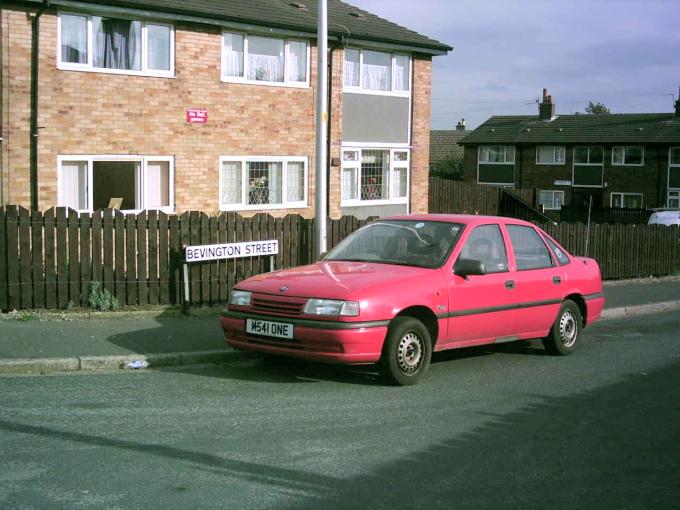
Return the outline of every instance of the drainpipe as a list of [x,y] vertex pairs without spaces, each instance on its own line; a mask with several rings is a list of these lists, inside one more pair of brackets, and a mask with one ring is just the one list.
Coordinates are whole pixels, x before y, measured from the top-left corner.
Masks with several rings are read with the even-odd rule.
[[3,43],[3,32],[2,28],[3,24],[2,20],[3,16],[2,4],[0,1],[0,207],[4,206],[4,168],[3,164],[4,144],[4,101],[3,86],[4,82],[3,77],[3,56],[4,52]]
[[45,11],[49,8],[49,0],[44,0],[43,4],[32,19],[32,44],[31,67],[31,99],[30,122],[30,188],[31,210],[38,210],[38,109],[39,63],[39,54],[40,18]]

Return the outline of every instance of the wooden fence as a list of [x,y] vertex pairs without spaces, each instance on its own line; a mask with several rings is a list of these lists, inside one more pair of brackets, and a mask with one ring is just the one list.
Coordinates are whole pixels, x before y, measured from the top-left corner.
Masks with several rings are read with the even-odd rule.
[[[183,246],[271,239],[279,240],[279,254],[274,258],[277,269],[291,267],[313,262],[314,246],[313,239],[314,221],[295,215],[277,219],[263,213],[247,219],[231,212],[212,217],[200,212],[187,212],[177,216],[151,211],[133,215],[107,209],[89,214],[61,208],[40,212],[14,206],[0,207],[0,310],[25,309],[63,309],[69,306],[87,306],[91,282],[99,282],[124,306],[179,304],[183,302]],[[642,225],[592,225],[588,236],[586,224],[549,223],[540,225],[575,255],[585,255],[587,238],[587,254],[599,261],[605,280],[680,273],[680,228]],[[238,281],[269,269],[268,257],[247,259],[234,259],[190,264],[190,304],[225,303],[231,289]],[[336,220],[328,220],[328,243],[330,248],[369,220],[344,217]],[[459,212],[489,212],[474,209]]]
[[[251,218],[245,218],[232,212],[213,217],[200,212],[187,212],[177,216],[153,211],[125,215],[115,210],[104,210],[89,214],[62,208],[53,208],[44,212],[30,211],[21,207],[9,206],[0,209],[0,310],[43,308],[62,309],[72,306],[87,306],[91,282],[98,282],[116,298],[121,306],[181,304],[183,300],[183,246],[271,239],[279,240],[279,254],[274,257],[277,269],[310,263],[314,258],[313,222],[295,214],[276,219],[267,214],[258,214]],[[269,269],[269,257],[224,260],[189,264],[190,300],[192,304],[221,303],[226,301],[231,289],[236,282]],[[347,235],[367,222],[352,217],[328,221],[328,245],[334,246]]]
[[[592,209],[590,217],[591,223],[631,224],[647,224],[648,221],[653,211],[648,209],[630,208],[605,208],[601,209]],[[569,206],[562,206],[559,215],[560,221],[569,222],[578,222],[587,223],[588,219],[588,208]]]

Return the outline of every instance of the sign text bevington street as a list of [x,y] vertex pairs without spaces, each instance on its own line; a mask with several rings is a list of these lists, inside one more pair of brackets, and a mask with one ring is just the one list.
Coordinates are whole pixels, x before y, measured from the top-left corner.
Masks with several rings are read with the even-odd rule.
[[211,260],[238,258],[244,257],[269,256],[278,254],[278,240],[266,240],[262,241],[252,241],[236,243],[189,246],[185,247],[185,258],[186,262],[197,262]]

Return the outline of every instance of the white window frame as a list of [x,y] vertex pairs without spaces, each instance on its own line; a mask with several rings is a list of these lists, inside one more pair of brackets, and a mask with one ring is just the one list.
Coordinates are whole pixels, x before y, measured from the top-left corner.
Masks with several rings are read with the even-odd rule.
[[[605,159],[604,154],[604,147],[597,145],[581,145],[577,146],[574,146],[572,150],[572,187],[591,188],[603,188],[604,178],[604,163]],[[575,166],[580,166],[601,167],[601,181],[599,185],[591,185],[575,184]],[[588,147],[588,163],[576,163],[575,157],[575,153],[576,149],[582,147]],[[591,149],[596,147],[600,148],[602,151],[602,163],[590,163],[590,157]]]
[[[127,19],[141,22],[142,26],[141,71],[94,67],[94,41],[92,16],[98,16],[97,12],[91,13],[64,11],[59,11],[57,18],[57,68],[61,70],[79,71],[114,74],[171,78],[175,78],[175,25],[165,22],[158,22],[151,20],[145,20],[122,15],[115,15],[115,19]],[[61,46],[61,25],[62,15],[87,17],[87,56],[88,62],[83,64],[62,61]],[[147,31],[148,25],[164,26],[170,28],[170,53],[169,57],[170,70],[163,70],[147,69],[148,61],[147,48],[148,50]]]
[[670,208],[676,208],[680,209],[680,189],[669,189],[667,193],[667,199],[666,206]]
[[[680,188],[670,187],[671,169],[678,169],[675,171],[680,171],[680,161],[673,163],[671,158],[673,149],[680,152],[680,146],[676,147],[669,147],[668,156],[668,162],[667,185],[667,207],[676,207],[680,208]],[[677,201],[677,205],[675,206],[670,205],[672,201]]]
[[[91,192],[93,180],[93,170],[95,162],[108,162],[113,161],[136,162],[140,163],[139,173],[136,177],[137,183],[136,201],[142,206],[137,209],[131,209],[121,210],[121,212],[135,214],[145,210],[155,210],[173,214],[175,207],[174,157],[170,156],[115,155],[59,155],[57,159],[57,204],[61,206],[63,198],[62,186],[63,178],[62,163],[71,161],[87,163],[86,182],[86,193],[87,209],[81,209],[77,212],[93,212],[93,196]],[[160,162],[168,162],[169,174],[168,192],[169,205],[164,207],[145,207],[148,198],[146,176],[148,162]]]
[[[245,32],[228,30],[223,30],[221,34],[220,69],[221,81],[227,83],[239,83],[257,85],[283,87],[310,88],[311,50],[309,41],[302,39],[278,37],[270,35],[263,35],[255,33],[249,34]],[[247,78],[248,74],[248,42],[249,36],[257,37],[261,37],[280,40],[284,42],[284,80],[281,82],[258,80],[250,80]],[[226,75],[224,64],[224,53],[225,35],[232,34],[243,36],[243,76],[241,77]],[[306,43],[306,77],[305,81],[289,81],[288,77],[289,65],[289,41],[302,42]]]
[[[408,204],[410,197],[411,167],[411,148],[408,146],[397,147],[377,146],[366,146],[354,144],[341,147],[340,185],[341,193],[341,207],[363,206],[372,205]],[[372,200],[361,200],[361,170],[362,152],[363,150],[389,151],[389,165],[387,181],[388,199]],[[345,168],[357,168],[355,195],[359,198],[353,199],[347,199],[342,197],[343,184],[342,179]],[[395,169],[406,168],[406,188],[407,192],[405,197],[396,197],[393,188],[393,181]],[[358,153],[358,160],[349,162],[344,161],[344,151],[354,151]],[[407,152],[407,161],[395,161],[395,152]]]
[[[219,161],[218,175],[219,181],[219,194],[218,198],[220,211],[270,210],[291,209],[296,209],[308,207],[309,172],[308,157],[287,156],[283,157],[271,156],[220,156]],[[281,192],[282,200],[281,204],[261,204],[251,205],[247,204],[248,182],[248,173],[247,162],[265,162],[282,163],[282,188]],[[237,162],[241,164],[241,203],[222,203],[223,189],[222,169],[224,162]],[[302,201],[287,201],[287,189],[288,185],[287,172],[287,164],[290,162],[303,163],[304,171],[304,196]]]
[[[477,183],[485,185],[508,187],[514,187],[515,175],[517,151],[515,145],[484,145],[478,146],[477,169]],[[480,182],[479,178],[481,165],[513,165],[513,183],[502,183]],[[483,147],[489,149],[491,147],[499,147],[504,149],[504,162],[495,162],[483,161],[481,157]],[[508,148],[513,148],[513,157],[512,161],[508,162]]]
[[558,207],[555,207],[555,198],[556,194],[561,195],[561,199],[560,203],[564,205],[565,192],[562,190],[539,190],[539,204],[540,202],[540,195],[543,193],[550,193],[552,196],[552,206],[548,207],[542,204],[544,210],[560,210],[562,206]]
[[[566,147],[561,145],[553,145],[551,146],[536,146],[536,165],[549,165],[562,166],[566,164]],[[543,147],[544,148],[549,147],[553,147],[553,155],[552,162],[543,162],[539,161],[539,147]],[[558,162],[557,156],[560,149],[562,156],[562,160]]]
[[[344,54],[343,57],[343,91],[347,92],[365,94],[406,97],[410,98],[413,85],[413,58],[408,54],[404,53],[384,51],[351,47],[347,49],[359,51],[359,86],[353,86],[345,85],[344,80]],[[364,51],[372,51],[391,55],[391,90],[373,90],[364,88],[364,72],[363,67]],[[396,56],[408,57],[409,61],[408,78],[408,91],[400,91],[395,89],[396,65]]]
[[[610,208],[614,208],[613,204],[614,200],[613,200],[615,195],[619,195],[621,198],[621,202],[623,205],[625,196],[640,196],[640,208],[644,207],[644,193],[628,192],[610,192]],[[619,208],[626,208],[624,207],[616,207]]]
[[[614,166],[633,166],[633,167],[637,166],[639,167],[644,166],[645,155],[644,146],[612,146],[611,161],[611,165]],[[632,148],[641,149],[642,153],[642,159],[640,164],[636,163],[634,164],[625,162],[626,158],[627,150]],[[617,149],[623,149],[623,163],[618,163],[614,162],[614,154]]]

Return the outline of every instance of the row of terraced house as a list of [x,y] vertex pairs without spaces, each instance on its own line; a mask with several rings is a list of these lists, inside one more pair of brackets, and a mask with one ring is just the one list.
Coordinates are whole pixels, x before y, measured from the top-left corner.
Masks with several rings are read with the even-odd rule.
[[[177,0],[124,1],[18,0],[1,2],[1,39],[2,141],[0,181],[0,204],[16,204],[40,210],[62,205],[84,212],[114,205],[124,211],[159,210],[172,213],[186,210],[237,211],[246,215],[264,210],[278,217],[293,212],[309,218],[314,214],[316,63],[316,1],[293,2],[288,0],[188,2]],[[445,55],[452,48],[338,0],[329,0],[329,84],[328,211],[331,217],[378,215],[427,211],[429,133],[432,56]]]

